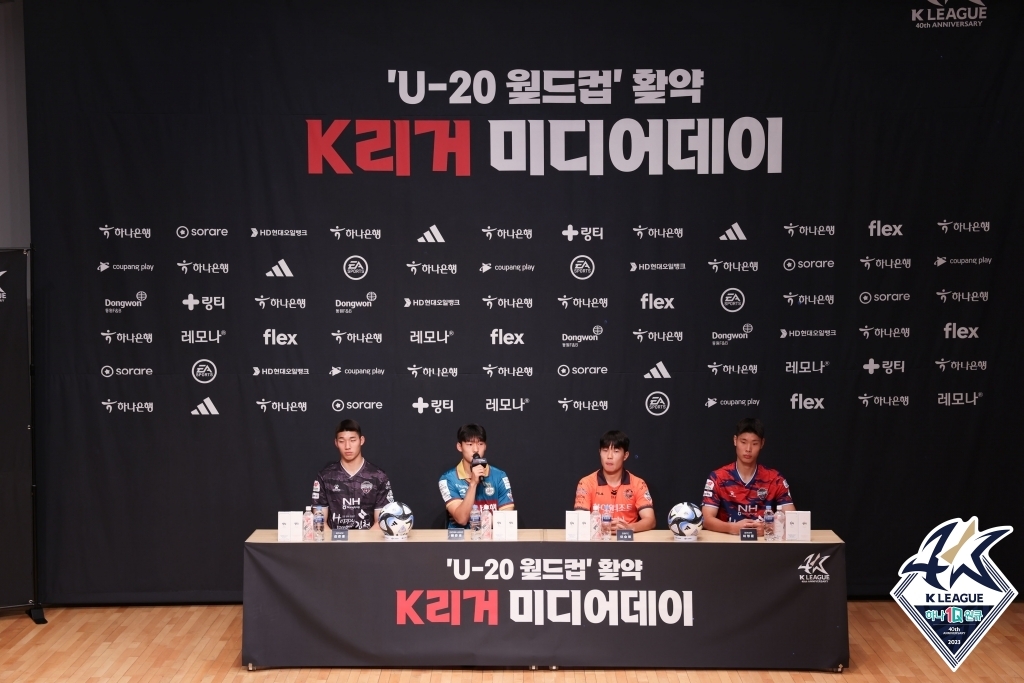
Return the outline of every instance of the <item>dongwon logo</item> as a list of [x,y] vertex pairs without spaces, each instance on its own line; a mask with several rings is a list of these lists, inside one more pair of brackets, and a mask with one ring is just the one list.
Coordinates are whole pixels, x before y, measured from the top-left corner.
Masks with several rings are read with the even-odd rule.
[[989,556],[990,547],[1012,532],[1012,527],[1004,526],[979,531],[976,516],[965,522],[958,517],[942,523],[927,534],[917,553],[906,561],[899,572],[901,579],[891,592],[892,596],[954,673],[1018,594]]

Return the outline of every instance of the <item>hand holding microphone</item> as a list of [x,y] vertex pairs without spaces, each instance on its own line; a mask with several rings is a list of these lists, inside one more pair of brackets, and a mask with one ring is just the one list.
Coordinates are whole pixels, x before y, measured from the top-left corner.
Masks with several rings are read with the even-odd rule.
[[484,479],[487,463],[487,459],[474,452],[471,464],[471,471],[474,477],[475,483],[479,484]]

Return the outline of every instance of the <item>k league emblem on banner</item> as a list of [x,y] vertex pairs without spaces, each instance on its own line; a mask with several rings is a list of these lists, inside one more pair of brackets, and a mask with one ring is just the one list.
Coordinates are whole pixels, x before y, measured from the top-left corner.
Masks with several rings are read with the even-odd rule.
[[989,556],[990,547],[1012,532],[1012,527],[1004,526],[978,531],[977,517],[973,517],[966,522],[958,518],[949,520],[934,528],[924,539],[917,554],[908,559],[899,572],[901,579],[891,592],[892,596],[948,665],[955,672],[1018,594]]

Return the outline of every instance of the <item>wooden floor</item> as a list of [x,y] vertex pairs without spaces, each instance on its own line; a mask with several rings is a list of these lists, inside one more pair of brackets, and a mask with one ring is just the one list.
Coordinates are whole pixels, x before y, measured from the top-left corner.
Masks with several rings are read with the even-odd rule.
[[66,681],[80,681],[84,683],[162,681],[177,683],[235,681],[242,683],[335,681],[349,683],[613,683],[766,682],[833,681],[847,683],[867,681],[1001,681],[1024,680],[1024,604],[1013,604],[972,653],[956,675],[951,672],[893,602],[850,602],[851,667],[843,674],[800,672],[679,670],[546,671],[339,669],[289,669],[248,672],[240,661],[242,614],[241,606],[89,608],[56,608],[45,611],[50,624],[39,627],[23,615],[0,617],[0,683]]

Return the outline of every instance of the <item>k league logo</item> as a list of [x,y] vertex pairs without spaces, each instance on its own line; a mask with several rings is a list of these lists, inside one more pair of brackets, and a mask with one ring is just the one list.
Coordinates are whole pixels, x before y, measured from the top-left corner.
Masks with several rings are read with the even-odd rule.
[[957,518],[942,523],[927,534],[917,553],[906,561],[899,572],[901,579],[890,594],[952,670],[955,672],[1018,594],[989,556],[990,547],[1012,532],[1012,527],[1004,526],[979,531],[976,516],[967,521]]

